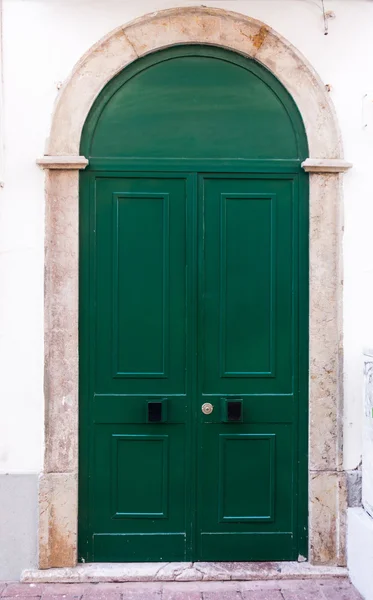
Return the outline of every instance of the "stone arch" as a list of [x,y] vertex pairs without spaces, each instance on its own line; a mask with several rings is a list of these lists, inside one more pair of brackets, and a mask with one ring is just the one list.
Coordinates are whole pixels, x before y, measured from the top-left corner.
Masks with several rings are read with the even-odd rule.
[[341,381],[341,360],[340,215],[341,197],[340,174],[351,166],[343,161],[342,146],[336,116],[325,87],[311,66],[293,46],[265,24],[240,14],[217,9],[190,7],[157,12],[140,18],[111,32],[88,51],[76,65],[57,98],[45,156],[36,162],[46,170],[45,327],[45,460],[40,482],[39,563],[41,568],[75,566],[77,561],[78,427],[78,231],[79,169],[85,168],[89,160],[79,155],[81,133],[86,118],[94,101],[107,82],[131,62],[148,53],[177,44],[198,43],[224,47],[259,61],[274,74],[294,98],[305,124],[311,156],[302,164],[312,174],[310,180],[310,389],[309,496],[310,562],[320,564],[343,565],[345,561],[344,529],[346,505],[346,487],[342,464]]
[[311,157],[316,158],[342,158],[342,146],[335,113],[324,85],[310,64],[294,47],[275,31],[260,21],[232,12],[216,9],[192,7],[167,10],[144,16],[111,32],[91,48],[78,62],[59,94],[53,115],[51,129],[46,151],[46,155],[79,155],[80,136],[84,122],[94,101],[107,82],[131,62],[146,54],[172,45],[191,43],[216,45],[238,52],[263,64],[276,76],[294,98],[305,124]]

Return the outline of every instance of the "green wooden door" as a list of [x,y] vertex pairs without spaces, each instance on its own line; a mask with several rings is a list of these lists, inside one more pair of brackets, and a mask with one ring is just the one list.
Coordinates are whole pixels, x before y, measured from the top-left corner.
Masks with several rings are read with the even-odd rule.
[[285,90],[259,65],[218,48],[180,47],[155,54],[132,65],[105,88],[93,108],[84,128],[81,151],[90,158],[90,166],[81,176],[80,225],[80,439],[79,558],[86,561],[293,560],[307,553],[307,230],[307,180],[299,165],[307,150],[300,117]]

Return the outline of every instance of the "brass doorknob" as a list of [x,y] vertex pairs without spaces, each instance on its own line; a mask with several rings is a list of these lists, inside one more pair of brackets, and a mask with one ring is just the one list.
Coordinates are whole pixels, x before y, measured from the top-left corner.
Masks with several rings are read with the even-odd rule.
[[206,415],[208,415],[212,413],[213,411],[213,405],[210,403],[204,403],[201,408],[202,412]]

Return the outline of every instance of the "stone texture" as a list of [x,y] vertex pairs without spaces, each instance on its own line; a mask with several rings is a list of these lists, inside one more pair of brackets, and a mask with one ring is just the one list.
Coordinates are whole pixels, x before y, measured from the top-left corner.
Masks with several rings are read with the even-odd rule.
[[25,597],[37,597],[42,595],[45,590],[44,584],[26,583],[9,583],[6,587],[2,592],[1,596],[5,597],[14,598],[22,596]]
[[[45,584],[41,587],[34,586],[39,595],[34,597],[43,600],[96,600],[100,597],[109,600],[162,600],[293,600],[359,600],[360,596],[346,578],[318,580],[311,579],[305,580],[260,581],[242,583],[230,581],[200,582],[144,583],[94,584],[71,584],[69,593],[69,585],[62,586],[58,584]],[[19,600],[33,598],[28,593],[30,587],[25,584],[18,585],[12,589],[20,593],[8,597]],[[58,592],[67,587],[67,593],[61,596]],[[2,598],[8,598],[4,592]]]
[[[267,580],[263,581],[255,580],[253,581],[241,581],[239,584],[239,589],[242,595],[247,592],[252,591],[262,592],[267,591],[272,591],[276,590],[279,591],[282,587],[288,583],[287,580]],[[310,584],[309,580],[306,581]]]
[[345,538],[346,534],[345,509],[347,502],[347,493],[344,473],[326,472],[310,472],[309,492],[311,500],[310,505],[310,560],[314,565],[338,564],[342,566],[346,564],[345,546],[346,542]]
[[[197,590],[173,590],[172,588],[168,588],[163,590],[162,595],[162,600],[200,600],[201,596],[201,591]],[[203,595],[204,600],[208,597],[209,592]],[[210,592],[213,594],[216,592]],[[229,595],[232,592],[228,592]],[[227,593],[226,591],[222,593]],[[221,592],[217,592],[218,594]]]
[[309,418],[310,422],[309,445],[310,450],[309,467],[311,471],[337,470],[342,467],[342,427],[341,392],[340,388],[342,379],[342,336],[341,317],[342,289],[339,259],[341,251],[341,225],[339,221],[340,201],[340,176],[336,174],[312,174],[310,178],[310,391]]
[[73,169],[83,170],[87,167],[88,163],[88,159],[83,156],[71,156],[45,156],[41,158],[37,159],[36,163],[43,169],[52,169],[75,170]]
[[70,77],[62,88],[57,99],[49,138],[46,148],[46,155],[79,155],[80,137],[83,125],[94,100],[106,83],[125,67],[129,63],[137,58],[136,53],[123,32],[122,28],[118,28],[96,44],[85,54],[75,67]]
[[[82,126],[95,99],[105,84],[125,66],[142,54],[177,43],[201,43],[221,45],[257,59],[274,73],[295,98],[306,127],[311,158],[342,159],[341,143],[334,111],[324,86],[305,58],[284,39],[264,24],[239,14],[211,8],[186,7],[154,13],[117,29],[95,45],[79,62],[58,96],[46,151],[48,155],[78,155]],[[48,172],[46,186],[45,362],[46,434],[45,467],[46,479],[42,479],[39,545],[40,549],[40,566],[71,566],[76,562],[78,433],[78,171],[57,170]],[[340,220],[341,191],[339,174],[312,174],[310,178],[310,238],[310,429],[311,509],[310,524],[311,560],[325,564],[343,564],[345,487],[338,472],[342,467],[341,409],[342,401],[340,390],[342,355],[341,325]],[[188,566],[175,574],[175,579],[194,580],[212,576]],[[321,479],[330,478],[322,496],[326,512],[323,517],[319,499],[312,495],[317,489],[315,474]],[[229,576],[222,566],[213,574],[217,579]],[[162,567],[162,577],[167,581],[168,567]]]
[[303,162],[301,166],[306,172],[315,173],[342,173],[347,171],[352,167],[352,163],[339,159],[329,159],[331,158],[318,159],[308,158]]
[[283,600],[320,600],[322,597],[320,590],[302,590],[301,592],[293,586],[292,590],[288,589],[284,590],[281,590]]
[[70,171],[47,171],[46,186],[45,289],[45,451],[44,471],[39,481],[39,564],[42,569],[52,566],[75,566],[77,557],[77,479],[78,457],[78,253],[78,170]]
[[[88,590],[89,596],[95,599],[93,600],[122,600],[122,593],[119,591],[114,591],[108,590],[109,591],[101,590],[100,594],[99,592],[98,594],[95,590],[89,591],[91,590]],[[44,600],[44,596],[43,599]]]
[[161,594],[164,584],[157,581],[149,582],[134,583],[130,582],[124,583],[113,583],[81,584],[70,584],[87,590],[84,594],[89,594],[94,600],[98,600],[98,598],[104,598],[108,595],[111,599],[111,594],[119,594],[126,597],[130,594],[134,594],[140,591],[145,594],[149,592]]
[[210,591],[210,590],[203,592],[203,600],[241,600],[242,597],[240,592],[233,590],[216,590]]
[[338,129],[335,111],[324,86],[312,67],[298,51],[288,42],[271,29],[263,42],[256,55],[256,59],[272,71],[284,85],[296,102],[302,115],[308,137],[310,154],[311,158],[320,158],[337,159],[341,158],[341,137]]
[[45,456],[44,471],[55,473],[76,473],[78,468],[78,267],[78,251],[79,233],[78,206],[79,200],[78,189],[79,175],[76,171],[48,171],[46,180],[45,249],[45,380],[44,386],[45,396]]
[[[20,594],[21,595],[17,595],[17,600],[26,600],[32,598],[38,598],[39,600],[40,596],[24,596]],[[7,596],[3,595],[2,598],[7,598]]]
[[[322,593],[322,598],[326,600],[363,600],[363,599],[359,592],[350,585],[348,587],[334,586],[330,586],[323,588]],[[299,598],[296,595],[295,598]]]
[[[77,595],[81,595],[85,593],[85,590],[89,590],[90,595],[102,592],[102,588],[100,589],[101,584],[97,584],[93,585],[89,584],[69,583],[56,583],[51,585],[47,584],[43,584],[42,595],[46,594],[51,595],[55,597],[59,597],[58,600],[63,600],[61,596],[71,595],[69,596]],[[118,593],[118,588],[119,584],[105,584],[105,592],[109,592]]]
[[280,591],[276,590],[266,590],[262,591],[243,591],[242,596],[243,600],[282,600],[285,598]]
[[179,581],[186,582],[224,582],[277,580],[342,577],[347,577],[346,569],[335,567],[313,566],[308,563],[286,562],[256,563],[198,563],[94,563],[77,566],[73,568],[59,568],[36,570],[25,570],[22,574],[22,582],[45,583],[57,583],[120,582]]
[[40,519],[39,524],[39,564],[42,569],[46,569],[52,565],[75,565],[77,560],[77,508],[78,488],[77,475],[73,473],[50,473],[40,476],[39,493]]
[[201,10],[198,8],[187,9],[188,17],[186,18],[184,9],[160,11],[145,19],[143,18],[138,19],[124,28],[125,33],[138,56],[142,56],[158,49],[178,44],[188,43],[192,40],[204,39],[215,45],[220,45],[221,21],[221,11],[217,10]]
[[162,596],[160,591],[143,590],[139,589],[140,590],[130,590],[125,592],[122,596],[123,600],[161,600]]
[[[80,600],[82,597],[82,593],[78,594],[66,594],[61,597],[60,595],[49,594],[47,593],[42,596],[43,600]],[[121,596],[119,594],[118,597],[114,600],[121,600]]]
[[362,473],[360,469],[355,470],[346,471],[347,493],[347,497],[348,507],[360,507],[362,503]]
[[283,600],[321,600],[322,596],[320,590],[314,591],[315,590],[305,591],[300,592],[296,589],[291,591],[289,590],[282,590],[282,596]]

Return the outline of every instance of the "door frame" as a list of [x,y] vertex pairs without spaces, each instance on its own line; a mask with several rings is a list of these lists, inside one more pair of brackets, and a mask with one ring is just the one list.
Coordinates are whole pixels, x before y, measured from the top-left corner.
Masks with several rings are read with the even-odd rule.
[[45,201],[46,205],[45,266],[45,454],[39,489],[39,568],[76,566],[77,562],[78,490],[78,385],[79,229],[78,225],[79,173],[89,162],[79,154],[82,128],[93,102],[107,82],[131,62],[144,54],[179,43],[209,44],[227,48],[259,61],[273,73],[291,94],[302,116],[307,133],[310,156],[302,165],[310,174],[310,260],[309,427],[309,560],[312,564],[345,565],[346,476],[342,462],[342,300],[341,253],[342,197],[341,174],[352,166],[345,162],[335,113],[324,85],[305,58],[283,38],[263,23],[237,13],[201,7],[188,7],[168,10],[145,16],[115,30],[102,39],[83,56],[60,92],[55,109],[45,156],[37,161],[46,171]]

